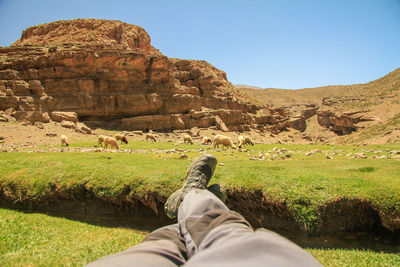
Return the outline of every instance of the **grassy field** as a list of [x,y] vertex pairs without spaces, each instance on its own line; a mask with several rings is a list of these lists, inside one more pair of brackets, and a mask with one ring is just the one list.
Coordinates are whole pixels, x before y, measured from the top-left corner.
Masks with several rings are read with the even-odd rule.
[[[102,257],[128,248],[142,241],[147,232],[143,232],[125,228],[111,228],[92,225],[82,222],[35,213],[29,214],[0,208],[0,258],[1,266],[80,266]],[[378,251],[334,249],[306,249],[312,254],[325,266],[400,266],[400,255],[395,253],[386,253]]]
[[53,217],[41,214],[26,214],[15,211],[0,209],[0,260],[1,266],[80,266],[104,256],[126,249],[142,241],[144,237],[145,233],[128,229],[113,228],[109,228],[91,225],[77,221]]
[[[267,199],[286,202],[297,221],[309,230],[318,223],[318,207],[339,198],[362,199],[383,210],[393,212],[399,212],[400,194],[400,165],[397,159],[373,159],[372,156],[388,155],[389,150],[400,149],[400,145],[389,145],[373,147],[290,145],[278,145],[278,149],[286,148],[287,152],[280,154],[273,150],[276,145],[255,145],[249,152],[227,151],[211,151],[223,165],[218,165],[211,183],[218,183],[227,188],[236,188],[248,190],[261,190]],[[78,191],[83,186],[94,193],[97,197],[110,201],[128,198],[140,198],[152,192],[168,197],[172,192],[181,186],[191,159],[202,153],[200,145],[193,145],[166,143],[151,143],[137,141],[123,147],[135,149],[135,153],[97,153],[93,152],[49,153],[0,153],[0,187],[5,194],[18,200],[29,199],[37,200],[49,198],[56,193],[60,194]],[[190,159],[179,159],[179,153],[169,153],[173,148],[183,148]],[[364,152],[369,159],[354,159],[347,154]],[[94,143],[73,145],[82,147],[93,147]],[[259,158],[262,154],[266,160],[249,160]],[[307,156],[305,154],[311,151],[318,151]],[[291,154],[290,158],[284,158],[284,154]],[[328,154],[333,159],[327,159]]]

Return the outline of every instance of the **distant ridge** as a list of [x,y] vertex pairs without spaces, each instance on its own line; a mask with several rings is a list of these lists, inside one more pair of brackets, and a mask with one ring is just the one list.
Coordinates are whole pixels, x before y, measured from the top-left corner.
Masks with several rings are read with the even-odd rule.
[[284,106],[308,104],[313,104],[319,106],[321,105],[324,98],[338,97],[367,95],[370,97],[387,92],[389,90],[394,89],[398,90],[400,73],[400,67],[384,76],[368,83],[347,85],[333,85],[310,88],[296,89],[261,88],[242,84],[234,85],[249,96],[255,100],[253,101],[263,104],[272,104],[278,106]]
[[242,88],[247,88],[259,90],[263,90],[263,88],[255,86],[252,86],[244,84],[235,84],[234,86],[237,88],[241,89]]

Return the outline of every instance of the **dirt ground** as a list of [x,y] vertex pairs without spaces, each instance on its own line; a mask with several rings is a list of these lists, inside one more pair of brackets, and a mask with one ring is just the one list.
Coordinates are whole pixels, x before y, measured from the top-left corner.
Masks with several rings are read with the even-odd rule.
[[[118,132],[124,133],[128,133],[128,140],[145,140],[145,134],[134,134],[133,132],[121,131],[113,131],[101,129],[95,129],[92,134],[84,134],[71,129],[62,127],[60,123],[51,121],[52,122],[40,124],[42,127],[22,122],[0,122],[0,136],[4,138],[0,142],[0,148],[36,148],[41,145],[51,145],[60,144],[60,137],[62,134],[66,135],[71,143],[78,142],[97,142],[97,136],[102,134],[112,136]],[[217,134],[223,134],[231,137],[236,144],[238,135],[248,136],[256,143],[267,143],[271,144],[278,143],[305,143],[302,133],[295,130],[290,130],[286,132],[276,135],[251,131],[243,133],[229,132],[224,132],[214,129],[193,129],[191,130],[176,130],[172,132],[162,133],[155,133],[159,141],[170,141],[175,142],[181,140],[183,132],[189,132],[193,137],[195,143],[200,143],[200,136],[205,136],[212,137]]]
[[95,135],[88,135],[76,132],[74,129],[69,129],[62,127],[60,123],[53,122],[47,123],[43,123],[43,129],[31,124],[15,122],[0,122],[0,135],[4,138],[4,142],[0,144],[3,147],[18,147],[35,148],[40,145],[49,145],[60,144],[60,135],[65,134],[71,141],[78,140],[82,142],[94,140],[96,139]]

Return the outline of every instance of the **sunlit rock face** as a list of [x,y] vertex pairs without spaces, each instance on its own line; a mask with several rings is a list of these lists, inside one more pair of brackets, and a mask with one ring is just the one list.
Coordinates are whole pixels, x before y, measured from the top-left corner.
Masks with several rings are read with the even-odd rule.
[[[270,107],[263,107],[253,104],[228,81],[225,73],[204,61],[175,59],[166,57],[151,45],[149,36],[145,30],[138,26],[117,21],[90,19],[78,19],[67,21],[58,21],[31,27],[23,32],[21,38],[9,47],[0,48],[0,110],[12,110],[21,119],[46,121],[49,114],[55,111],[68,112],[75,112],[80,120],[101,126],[111,124],[115,127],[128,130],[141,129],[173,130],[195,127],[226,126],[228,130],[240,130],[257,127],[261,128],[273,126],[263,122],[281,121],[286,120],[284,116]],[[256,116],[263,108],[268,115]],[[29,112],[36,112],[34,116]]]

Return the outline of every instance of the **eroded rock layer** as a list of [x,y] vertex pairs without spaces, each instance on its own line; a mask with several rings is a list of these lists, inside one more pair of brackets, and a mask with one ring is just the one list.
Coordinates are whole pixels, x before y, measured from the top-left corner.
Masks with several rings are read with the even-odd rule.
[[249,102],[226,78],[226,74],[204,61],[174,59],[164,56],[150,44],[150,36],[138,26],[116,21],[89,19],[80,19],[68,21],[59,21],[28,28],[22,33],[22,37],[11,46],[0,49],[0,110],[5,110],[20,120],[47,122],[53,111],[75,112],[80,120],[93,125],[114,127],[127,130],[168,130],[216,126],[221,129],[234,130],[257,128],[278,130],[285,125],[277,126],[275,122],[284,122],[286,119],[283,113],[270,107],[258,106]]

